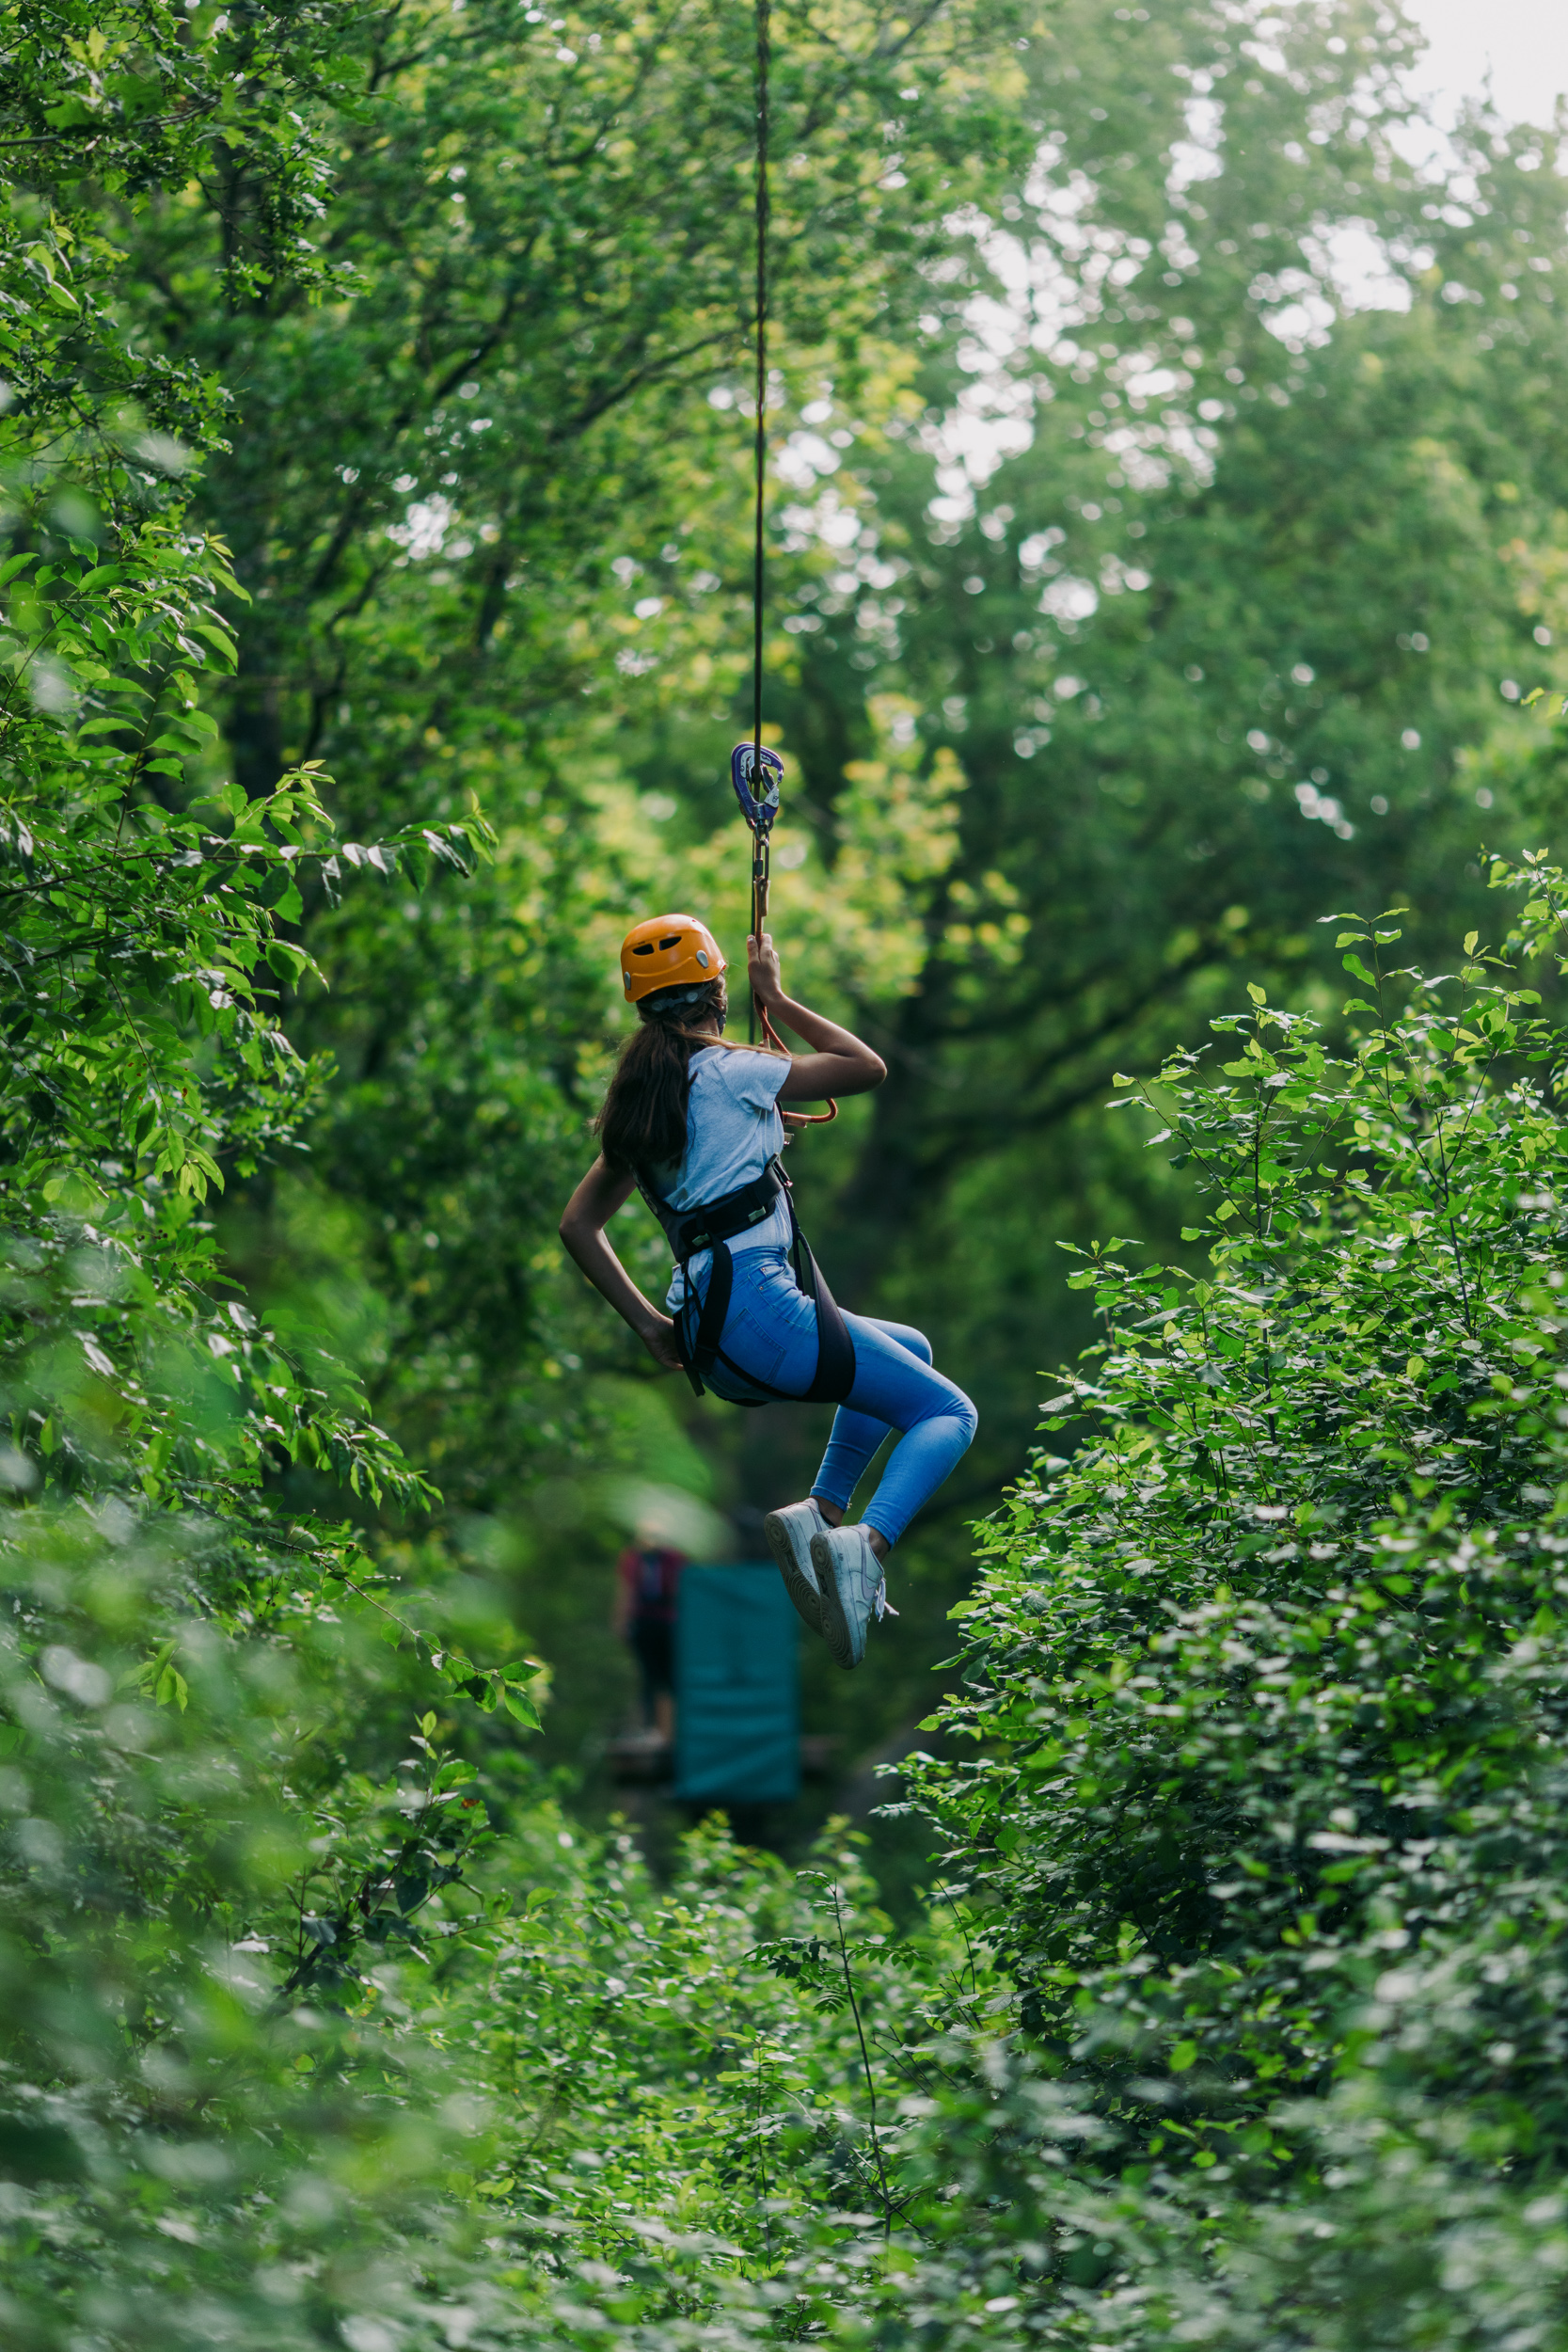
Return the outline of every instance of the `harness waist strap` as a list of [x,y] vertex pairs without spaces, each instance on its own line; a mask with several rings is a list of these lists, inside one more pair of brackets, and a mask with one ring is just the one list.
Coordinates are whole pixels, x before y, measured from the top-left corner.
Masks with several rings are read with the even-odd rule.
[[699,1250],[712,1248],[758,1224],[771,1215],[781,1193],[788,1191],[790,1183],[776,1160],[769,1162],[759,1177],[714,1200],[685,1211],[675,1209],[642,1185],[643,1195],[659,1217],[677,1263],[683,1263]]

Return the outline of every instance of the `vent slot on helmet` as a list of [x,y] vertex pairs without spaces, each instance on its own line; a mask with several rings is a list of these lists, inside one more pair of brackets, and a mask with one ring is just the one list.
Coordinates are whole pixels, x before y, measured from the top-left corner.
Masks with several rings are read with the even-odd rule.
[[682,934],[672,934],[661,937],[657,944],[661,951],[679,946],[682,943]]
[[633,947],[632,954],[639,956],[645,956],[654,953],[653,943],[640,943]]

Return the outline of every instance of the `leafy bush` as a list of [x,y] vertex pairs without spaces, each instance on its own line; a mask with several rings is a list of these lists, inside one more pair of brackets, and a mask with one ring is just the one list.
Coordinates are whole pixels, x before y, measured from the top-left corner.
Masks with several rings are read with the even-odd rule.
[[[1092,1250],[1072,1279],[1092,1292],[1105,1335],[1050,1409],[1049,1429],[1088,1423],[1071,1460],[1044,1456],[986,1532],[987,1577],[964,1613],[968,1690],[942,1720],[979,1745],[973,1763],[922,1768],[921,1793],[1021,1994],[1024,2027],[1106,2132],[1104,2163],[1134,2204],[1167,2202],[1193,2224],[1190,2247],[1162,2285],[1178,2335],[1231,2341],[1291,2313],[1292,2341],[1409,2343],[1489,2341],[1501,2321],[1539,2330],[1557,2309],[1568,2117],[1562,2102],[1564,1525],[1562,1039],[1507,961],[1469,940],[1454,975],[1389,971],[1397,925],[1339,916],[1354,1045],[1332,1053],[1313,1022],[1263,1003],[1213,1024],[1231,1057],[1212,1077],[1185,1051],[1120,1099],[1154,1111],[1203,1208],[1183,1237],[1207,1248],[1206,1266],[1135,1268],[1125,1242]],[[1564,875],[1538,861],[1492,880],[1533,894],[1509,946],[1528,957],[1553,947],[1568,899]],[[1108,2237],[1099,2265],[1133,2339],[1164,2340]]]
[[[341,2063],[344,1991],[424,1930],[490,1835],[471,1761],[434,1743],[443,1693],[533,1722],[534,1664],[502,1624],[475,1661],[442,1618],[439,1568],[418,1610],[394,1613],[363,1519],[382,1499],[417,1511],[429,1493],[338,1368],[293,1354],[229,1295],[205,1208],[228,1176],[288,1150],[324,1074],[302,1064],[280,1025],[280,996],[310,965],[291,936],[305,871],[327,889],[356,865],[420,883],[436,866],[464,868],[488,845],[481,821],[411,829],[375,847],[337,844],[309,769],[258,802],[199,776],[214,726],[199,698],[235,655],[214,598],[234,589],[223,546],[187,528],[188,476],[219,422],[215,387],[137,358],[114,302],[112,256],[74,212],[76,153],[127,203],[186,179],[217,142],[258,197],[257,217],[236,227],[235,269],[288,268],[321,159],[287,102],[311,85],[329,29],[325,12],[249,10],[240,30],[152,7],[36,20],[6,87],[46,192],[10,189],[0,237],[9,417],[0,739],[0,1555],[8,1607],[0,1635],[1,2166],[7,2340],[213,2338],[213,2280],[247,2281],[217,2331],[280,2340],[251,2271],[286,2223],[264,2220],[288,2187],[315,2231],[357,2160],[395,2203],[411,2177],[389,2081],[365,2098]],[[209,2246],[181,2199],[221,2198],[230,2250],[192,2253],[189,2296],[169,2283],[177,2249]],[[421,2181],[462,2136],[434,2103],[418,2137]]]

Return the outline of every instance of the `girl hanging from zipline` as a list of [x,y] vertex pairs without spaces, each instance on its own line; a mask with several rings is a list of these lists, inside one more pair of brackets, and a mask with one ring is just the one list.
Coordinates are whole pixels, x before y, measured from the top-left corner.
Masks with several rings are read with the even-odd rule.
[[[580,1269],[641,1339],[656,1361],[739,1406],[781,1399],[839,1403],[828,1447],[809,1498],[768,1514],[765,1535],[799,1613],[846,1668],[863,1661],[868,1621],[887,1610],[884,1562],[914,1514],[947,1476],[973,1440],[977,1418],[969,1398],[933,1368],[930,1344],[912,1327],[838,1311],[799,1230],[779,1154],[786,1140],[780,1104],[871,1091],[887,1074],[879,1057],[855,1035],[784,994],[778,954],[761,921],[747,944],[750,981],[768,1036],[772,1016],[811,1049],[800,1055],[726,1043],[725,961],[707,928],[688,914],[668,914],[636,926],[622,946],[625,995],[637,1005],[640,1025],[625,1047],[597,1123],[602,1153],[574,1194],[561,1223],[562,1240]],[[663,1315],[641,1292],[617,1259],[604,1230],[636,1185],[665,1229],[677,1264]],[[857,1483],[890,1429],[901,1433],[861,1523],[842,1524]]]

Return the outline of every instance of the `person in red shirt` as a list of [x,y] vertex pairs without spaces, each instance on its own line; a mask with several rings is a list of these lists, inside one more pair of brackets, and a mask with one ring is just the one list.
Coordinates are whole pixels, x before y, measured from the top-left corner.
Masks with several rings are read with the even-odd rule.
[[678,1588],[686,1555],[657,1541],[657,1530],[638,1528],[636,1542],[620,1554],[613,1629],[628,1643],[640,1669],[644,1723],[667,1742],[673,1739],[674,1702],[674,1646]]

